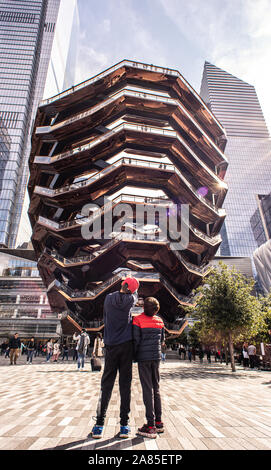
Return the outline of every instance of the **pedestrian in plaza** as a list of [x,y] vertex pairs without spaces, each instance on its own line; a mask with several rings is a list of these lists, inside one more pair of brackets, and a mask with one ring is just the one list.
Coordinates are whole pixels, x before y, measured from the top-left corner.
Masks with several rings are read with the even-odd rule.
[[161,354],[162,362],[165,362],[166,358],[166,355],[167,347],[165,342],[164,341],[161,347]]
[[5,343],[2,343],[1,348],[1,357],[4,353],[4,357],[6,352],[6,351],[8,347],[8,343],[7,342],[3,342]]
[[60,354],[60,346],[58,342],[55,342],[53,345],[53,353],[52,360],[53,362],[57,362],[59,354]]
[[208,363],[211,363],[211,352],[210,348],[207,348],[206,351],[206,355]]
[[188,352],[188,358],[191,364],[192,358],[192,351],[191,347],[189,347]]
[[249,367],[249,362],[248,347],[248,343],[245,342],[243,345],[242,353],[243,355],[243,364],[244,368]]
[[34,353],[36,349],[36,345],[34,337],[33,336],[27,344],[27,360],[28,364],[32,364],[32,361]]
[[199,355],[200,363],[203,363],[204,353],[203,349],[202,348],[201,346],[199,349]]
[[162,410],[159,386],[160,377],[159,370],[161,355],[161,349],[164,344],[165,338],[165,333],[163,320],[157,316],[160,308],[158,300],[152,297],[149,297],[144,300],[144,312],[140,315],[133,318],[133,332],[135,355],[138,366],[139,375],[143,394],[143,400],[145,407],[147,423],[138,429],[137,434],[145,437],[156,438],[157,434],[164,431],[162,420]]
[[85,359],[87,352],[88,345],[90,344],[90,340],[88,334],[87,334],[85,329],[83,328],[80,335],[74,334],[73,336],[73,340],[77,341],[77,345],[76,347],[78,355],[77,368],[78,371],[80,371],[80,366],[82,372],[84,368]]
[[254,368],[256,364],[256,349],[255,345],[251,344],[250,344],[247,349],[248,355],[249,356],[249,360],[250,368]]
[[220,350],[216,350],[215,355],[215,362],[220,361]]
[[119,373],[120,409],[120,430],[119,437],[124,438],[128,438],[130,434],[130,427],[128,426],[130,409],[132,373],[133,350],[132,333],[132,317],[131,310],[133,306],[137,301],[137,291],[140,283],[134,278],[127,278],[122,282],[120,291],[112,292],[106,296],[104,304],[104,333],[105,355],[104,371],[101,381],[101,390],[97,408],[96,423],[92,430],[92,437],[97,439],[102,437],[104,429],[104,424],[107,410],[118,371]]
[[76,345],[74,345],[73,348],[73,361],[77,361],[78,359],[78,353],[76,347]]
[[96,357],[99,358],[103,356],[103,351],[104,343],[102,338],[102,334],[100,333],[98,333],[94,341],[92,356],[92,357]]
[[192,358],[194,362],[196,359],[196,351],[195,347],[192,347],[191,353],[192,351]]
[[64,362],[65,356],[68,362],[68,357],[69,347],[67,343],[65,343],[63,347],[62,362],[63,360]]
[[10,350],[9,344],[8,343],[5,351],[5,358],[9,358]]
[[15,333],[11,339],[10,340],[9,345],[10,355],[9,353],[10,361],[10,365],[16,365],[16,363],[20,353],[21,343],[18,333]]
[[46,362],[50,362],[49,361],[53,353],[53,340],[51,339],[47,342],[46,349],[47,351]]

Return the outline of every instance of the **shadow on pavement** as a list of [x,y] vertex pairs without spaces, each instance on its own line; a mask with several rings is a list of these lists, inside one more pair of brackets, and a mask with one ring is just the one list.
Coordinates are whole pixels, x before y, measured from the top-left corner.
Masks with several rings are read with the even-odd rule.
[[[102,449],[112,449],[110,450],[118,449],[125,450],[125,448],[129,448],[144,442],[144,439],[141,437],[137,437],[130,439],[120,439],[118,433],[114,437],[106,440],[100,440],[94,439],[89,435],[87,440],[85,439],[80,440],[61,445],[54,447],[48,448],[42,450],[70,450],[68,449],[77,450],[88,450],[88,441],[90,446],[95,445],[95,450]],[[76,449],[74,449],[74,446],[80,446]],[[82,448],[83,443],[86,445]]]

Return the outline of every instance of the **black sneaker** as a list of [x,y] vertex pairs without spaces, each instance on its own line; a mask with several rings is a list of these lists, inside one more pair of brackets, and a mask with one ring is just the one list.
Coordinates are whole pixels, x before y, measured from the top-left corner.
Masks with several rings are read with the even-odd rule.
[[164,426],[163,422],[158,422],[158,420],[155,424],[156,429],[157,433],[163,433],[164,431]]
[[153,439],[157,437],[157,433],[156,428],[155,426],[151,427],[145,424],[140,428],[138,428],[137,434],[142,436],[145,437],[153,438]]

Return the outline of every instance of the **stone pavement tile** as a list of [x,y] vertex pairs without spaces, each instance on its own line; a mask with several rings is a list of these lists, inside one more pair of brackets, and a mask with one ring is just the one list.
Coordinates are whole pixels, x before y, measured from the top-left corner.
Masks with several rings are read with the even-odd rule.
[[[192,441],[191,440],[184,437],[179,437],[179,435],[177,439],[179,442],[178,447],[172,447],[172,449],[176,450],[180,449],[187,450],[195,450],[196,448],[192,443]],[[174,445],[174,443],[170,443],[173,445]]]
[[200,437],[200,438],[204,437],[205,438],[213,438],[214,436],[212,432],[205,427],[207,426],[200,425],[202,426],[198,426],[197,429],[199,432],[201,436]]
[[156,440],[157,444],[159,450],[171,450],[171,446],[168,440],[162,437],[158,436],[157,441]]
[[145,439],[145,446],[146,450],[155,451],[155,450],[159,450],[156,440],[157,439]]
[[1,431],[2,436],[5,437],[13,437],[23,429],[25,429],[25,426],[19,425],[15,425],[17,426],[11,425],[13,426],[9,426],[7,431]]
[[205,444],[209,451],[210,450],[220,450],[222,449],[220,445],[219,444],[220,439],[218,438],[203,438],[201,439],[204,444]]
[[31,437],[24,439],[26,438],[17,439],[17,443],[14,447],[14,450],[28,450],[28,448],[34,444],[37,439],[37,437]]
[[215,437],[221,438],[226,436],[216,428],[214,428],[214,427],[210,425],[211,426],[205,426],[205,427],[209,432],[213,434],[214,438]]
[[253,441],[253,442],[258,449],[264,450],[271,449],[271,441],[270,439],[260,438],[255,438]]
[[196,450],[208,450],[208,448],[200,438],[194,438],[193,441],[193,445],[194,445]]

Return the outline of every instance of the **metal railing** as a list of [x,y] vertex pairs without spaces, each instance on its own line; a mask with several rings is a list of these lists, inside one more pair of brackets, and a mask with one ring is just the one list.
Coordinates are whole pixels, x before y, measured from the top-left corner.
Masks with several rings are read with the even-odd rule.
[[34,192],[37,194],[53,197],[63,193],[75,190],[90,185],[104,177],[107,174],[113,171],[117,168],[123,165],[139,166],[145,168],[153,168],[158,169],[164,171],[169,171],[177,174],[179,177],[191,191],[197,199],[209,208],[214,212],[220,217],[225,215],[225,210],[220,208],[216,208],[211,202],[201,195],[199,193],[197,190],[183,175],[173,164],[165,163],[154,162],[145,160],[139,160],[132,158],[126,157],[122,157],[111,165],[85,180],[62,187],[61,188],[53,189],[37,186],[35,186]]
[[124,130],[130,130],[136,132],[148,133],[155,135],[161,135],[176,139],[180,142],[193,157],[204,170],[219,184],[226,188],[227,188],[227,184],[222,180],[191,150],[189,146],[182,137],[180,137],[179,133],[172,129],[162,129],[158,127],[152,126],[141,125],[129,123],[123,123],[118,125],[114,128],[103,135],[93,139],[87,144],[78,147],[63,153],[50,157],[35,156],[34,163],[52,163],[91,149],[101,143],[107,140],[116,134]]
[[38,127],[35,134],[40,134],[53,132],[58,129],[67,125],[69,125],[75,122],[83,119],[94,114],[98,111],[112,103],[120,98],[125,96],[164,103],[174,106],[179,107],[186,116],[208,141],[209,143],[225,162],[228,162],[228,160],[221,150],[217,146],[204,131],[199,124],[191,115],[182,104],[179,99],[175,99],[157,94],[149,92],[139,92],[131,90],[128,88],[123,88],[122,90],[114,94],[107,99],[91,108],[86,111],[79,113],[72,117],[51,126]]
[[202,99],[180,73],[178,70],[166,68],[161,67],[128,60],[124,60],[120,62],[97,75],[79,84],[68,89],[63,92],[48,99],[41,101],[40,106],[45,106],[51,104],[51,103],[60,99],[88,86],[93,84],[98,81],[104,78],[121,67],[131,67],[137,69],[142,69],[148,71],[170,75],[180,80],[194,96],[208,114],[222,131],[225,135],[225,130],[207,106]]
[[[170,242],[166,238],[155,240],[152,238],[150,238],[146,235],[141,235],[130,233],[120,232],[111,240],[100,248],[99,248],[93,253],[87,255],[70,258],[66,258],[58,254],[55,250],[51,250],[46,247],[40,257],[44,254],[48,254],[51,258],[67,267],[72,266],[79,264],[89,263],[96,259],[107,251],[112,247],[117,245],[120,241],[137,241],[156,242],[160,242],[164,244],[170,249]],[[209,273],[212,267],[208,265],[204,266],[198,266],[193,264],[188,261],[181,255],[179,251],[175,250],[171,250],[172,252],[178,259],[188,270],[204,276]]]
[[157,282],[161,282],[172,295],[181,303],[189,304],[193,304],[193,298],[179,294],[176,289],[172,287],[170,283],[159,273],[145,273],[123,269],[113,276],[111,278],[95,288],[86,290],[75,290],[64,284],[56,280],[50,284],[50,290],[54,287],[58,290],[63,292],[69,296],[71,300],[82,299],[94,299],[110,287],[124,279],[129,276],[131,276],[141,280]]

